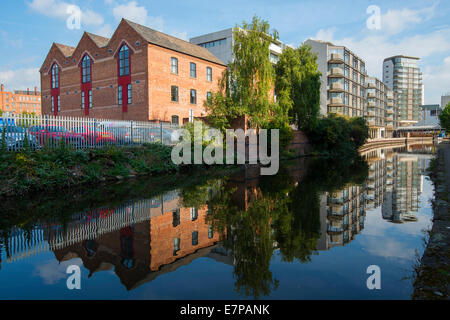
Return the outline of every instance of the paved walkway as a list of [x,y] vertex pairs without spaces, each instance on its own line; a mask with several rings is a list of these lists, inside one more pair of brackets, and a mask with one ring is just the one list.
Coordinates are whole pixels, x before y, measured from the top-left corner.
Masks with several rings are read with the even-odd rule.
[[430,239],[421,262],[421,264],[417,271],[417,278],[415,284],[415,291],[412,298],[420,300],[437,299],[449,300],[450,278],[450,142],[446,142],[439,145],[437,162],[437,166],[434,170],[432,177],[435,187],[435,201],[433,205],[434,211],[433,226],[430,235]]

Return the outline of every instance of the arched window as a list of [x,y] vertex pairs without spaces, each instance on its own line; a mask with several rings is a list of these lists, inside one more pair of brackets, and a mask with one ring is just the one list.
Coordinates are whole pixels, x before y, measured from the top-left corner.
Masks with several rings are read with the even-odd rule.
[[57,64],[56,63],[52,66],[51,73],[52,89],[60,88],[59,87],[59,68]]
[[128,46],[125,43],[121,48],[119,52],[119,76],[125,76],[130,74],[130,65],[129,54],[130,54]]
[[90,55],[85,55],[82,60],[82,83],[87,83],[91,82],[91,60],[89,56]]

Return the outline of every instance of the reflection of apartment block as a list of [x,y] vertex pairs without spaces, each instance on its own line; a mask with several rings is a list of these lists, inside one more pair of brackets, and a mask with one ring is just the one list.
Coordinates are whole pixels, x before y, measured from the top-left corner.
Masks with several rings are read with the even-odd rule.
[[364,228],[365,208],[365,204],[364,187],[360,186],[350,186],[336,192],[326,194],[322,197],[321,206],[321,216],[322,236],[318,244],[318,250],[327,250],[336,246],[343,246],[352,241],[357,234]]
[[386,192],[392,192],[393,188],[395,173],[397,169],[397,157],[395,153],[391,150],[387,150],[385,154],[386,172],[386,178],[385,182],[386,186]]
[[365,62],[344,46],[338,46],[331,43],[317,40],[308,40],[304,43],[311,46],[313,52],[318,54],[318,69],[322,73],[321,102],[321,114],[325,115],[333,113],[351,117],[364,116],[366,109],[366,79],[367,75],[365,66]]
[[396,164],[397,168],[394,178],[391,198],[391,202],[385,204],[382,209],[384,219],[389,220],[395,223],[402,223],[412,221],[417,221],[416,213],[418,212],[419,206],[419,198],[421,191],[421,178],[417,158],[413,156],[406,156],[400,155]]
[[367,190],[366,191],[367,208],[376,208],[383,204],[386,185],[386,180],[387,178],[386,173],[387,167],[386,169],[385,151],[382,149],[377,149],[366,154],[365,156],[367,161],[369,165],[369,172],[367,181],[366,186]]

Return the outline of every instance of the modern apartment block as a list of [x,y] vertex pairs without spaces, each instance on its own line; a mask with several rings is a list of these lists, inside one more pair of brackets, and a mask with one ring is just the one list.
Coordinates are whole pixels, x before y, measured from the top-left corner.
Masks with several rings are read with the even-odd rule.
[[[211,33],[195,37],[190,39],[191,43],[195,44],[207,49],[216,56],[222,61],[228,64],[233,61],[233,55],[234,35],[235,27]],[[269,48],[270,52],[270,59],[275,65],[278,61],[280,56],[286,45],[281,42],[277,40],[271,44]]]
[[350,117],[365,116],[366,108],[366,82],[367,74],[364,60],[363,60],[347,48],[343,46],[338,46],[331,43],[318,40],[313,40],[309,39],[305,43],[311,46],[313,52],[318,54],[318,68],[322,75],[321,100],[320,114],[325,115],[333,113]]
[[204,102],[213,92],[218,90],[218,82],[227,65],[206,49],[175,37],[151,29],[127,20],[123,19],[110,39],[85,32],[76,48],[54,43],[51,48],[41,68],[42,110],[44,114],[49,114],[78,117],[82,116],[120,120],[131,120],[182,123],[206,116]]
[[446,94],[441,97],[441,108],[444,109],[447,105],[448,104],[450,103],[450,93]]
[[383,65],[383,82],[387,84],[397,95],[399,112],[399,126],[410,126],[415,124],[419,121],[420,115],[420,106],[424,104],[424,91],[422,73],[418,65],[420,58],[404,56],[393,56],[395,57],[385,58]]
[[381,81],[374,77],[368,77],[366,81],[367,87],[367,112],[366,117],[369,128],[369,135],[371,139],[385,138],[386,123],[387,89],[386,85]]
[[41,114],[41,98],[40,94],[36,86],[32,92],[28,88],[26,91],[22,90],[17,90],[13,92],[9,92],[5,90],[4,84],[1,84],[0,93],[0,109],[2,112],[15,113],[24,113],[22,112],[33,113],[39,115]]

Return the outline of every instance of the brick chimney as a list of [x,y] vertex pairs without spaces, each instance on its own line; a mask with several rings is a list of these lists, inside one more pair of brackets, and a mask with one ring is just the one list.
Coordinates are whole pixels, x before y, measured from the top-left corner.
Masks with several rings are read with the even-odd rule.
[[37,87],[35,85],[35,95],[37,95]]
[[2,91],[3,93],[4,89],[4,84],[1,84],[1,90],[0,91]]
[[27,88],[27,95],[31,94],[30,93],[29,88]]

